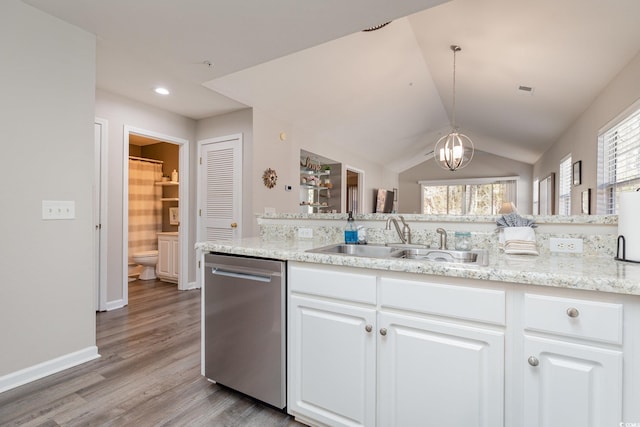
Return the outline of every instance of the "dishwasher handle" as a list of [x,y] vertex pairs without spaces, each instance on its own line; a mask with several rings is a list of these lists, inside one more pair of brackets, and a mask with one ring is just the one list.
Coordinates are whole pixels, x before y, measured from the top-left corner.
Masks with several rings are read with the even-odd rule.
[[213,275],[236,278],[246,280],[256,281],[263,282],[270,282],[272,279],[271,274],[266,275],[262,274],[254,274],[246,272],[235,271],[231,271],[213,267],[211,271],[212,276]]

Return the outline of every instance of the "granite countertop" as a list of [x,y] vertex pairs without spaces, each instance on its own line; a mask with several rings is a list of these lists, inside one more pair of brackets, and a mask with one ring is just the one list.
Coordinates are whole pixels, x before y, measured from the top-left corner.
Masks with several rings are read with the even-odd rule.
[[266,241],[259,238],[248,238],[236,241],[198,242],[195,248],[205,252],[216,252],[276,259],[381,270],[504,282],[574,289],[590,290],[621,294],[640,295],[640,264],[621,262],[605,257],[582,257],[574,255],[555,254],[551,256],[506,255],[502,254],[490,256],[488,266],[456,264],[418,260],[394,259],[379,259],[339,255],[332,255],[306,252],[306,250],[327,245],[331,243],[306,240]]

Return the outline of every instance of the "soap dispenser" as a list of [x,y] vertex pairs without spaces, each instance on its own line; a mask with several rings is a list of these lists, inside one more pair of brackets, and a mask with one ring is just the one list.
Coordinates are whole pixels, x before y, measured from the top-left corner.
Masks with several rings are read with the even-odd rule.
[[347,221],[347,225],[344,232],[345,244],[358,244],[358,233],[353,216],[352,211],[349,211],[349,215]]

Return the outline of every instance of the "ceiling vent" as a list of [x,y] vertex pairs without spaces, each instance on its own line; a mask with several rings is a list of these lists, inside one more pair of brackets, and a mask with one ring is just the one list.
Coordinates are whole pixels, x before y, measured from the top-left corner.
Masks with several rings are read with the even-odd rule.
[[522,94],[532,95],[534,91],[534,88],[529,86],[519,85],[518,87],[518,91],[521,95]]

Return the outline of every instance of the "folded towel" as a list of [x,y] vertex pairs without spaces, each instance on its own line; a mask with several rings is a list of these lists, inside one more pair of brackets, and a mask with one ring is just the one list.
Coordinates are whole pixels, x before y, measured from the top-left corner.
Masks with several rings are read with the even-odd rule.
[[503,229],[504,237],[504,252],[507,254],[521,254],[538,255],[534,228],[528,227],[506,227]]

